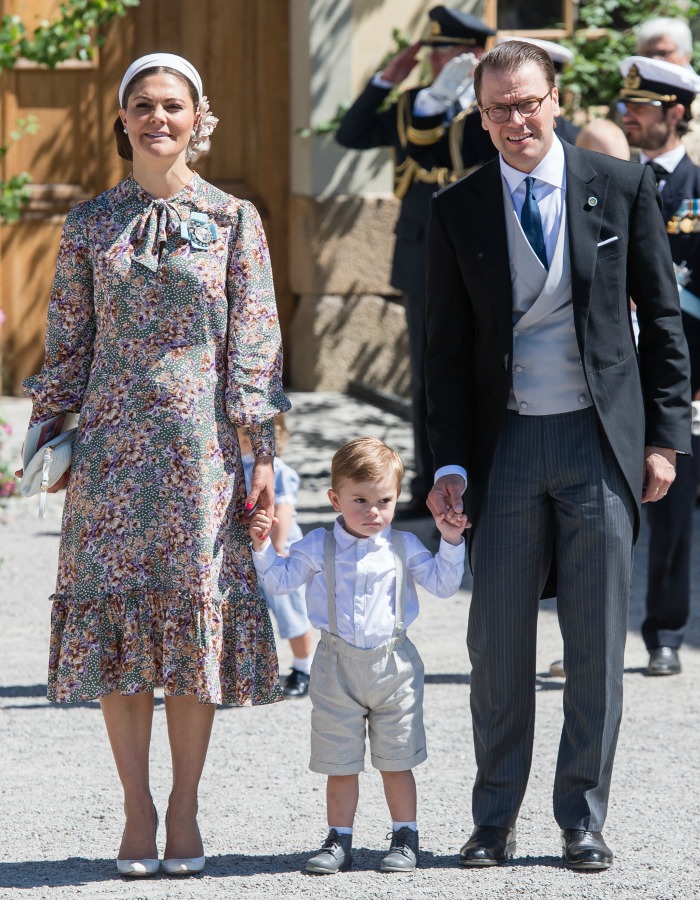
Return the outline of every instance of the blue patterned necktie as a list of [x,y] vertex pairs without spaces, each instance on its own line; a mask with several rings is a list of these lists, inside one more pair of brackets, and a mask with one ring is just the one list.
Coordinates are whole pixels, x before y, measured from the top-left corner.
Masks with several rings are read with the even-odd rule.
[[523,231],[534,251],[544,266],[548,271],[548,264],[543,233],[541,216],[538,204],[533,192],[534,180],[532,176],[527,176],[525,180],[526,186],[526,195],[520,218]]

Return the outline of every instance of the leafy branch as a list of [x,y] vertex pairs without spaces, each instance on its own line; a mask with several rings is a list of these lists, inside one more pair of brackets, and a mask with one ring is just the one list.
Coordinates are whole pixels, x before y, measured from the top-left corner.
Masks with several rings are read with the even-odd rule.
[[[52,67],[70,59],[89,60],[94,56],[95,48],[104,42],[103,28],[115,18],[126,15],[128,8],[139,6],[140,0],[65,0],[60,6],[60,14],[54,22],[43,21],[29,34],[23,21],[16,15],[6,15],[0,19],[0,71],[13,68],[20,58]],[[0,181],[0,221],[16,221],[30,196],[27,186],[32,179],[26,171]],[[25,134],[35,134],[39,127],[37,119],[31,116],[18,122],[15,130],[9,134],[11,142],[18,140]],[[10,145],[0,146],[0,160],[6,156]]]
[[[645,21],[656,16],[691,19],[700,13],[700,2],[696,0],[672,0],[663,4],[656,0],[589,0],[581,3],[578,25],[571,39],[562,42],[574,51],[574,59],[561,75],[561,86],[565,95],[572,97],[569,106],[581,109],[613,103],[622,85],[618,65],[625,57],[636,54],[636,28]],[[691,63],[695,69],[700,58],[700,45],[696,45]]]
[[[0,221],[12,222],[19,218],[22,208],[31,199],[27,186],[32,179],[26,171],[6,179],[0,179]],[[35,134],[39,129],[38,119],[34,115],[18,120],[16,127],[9,134],[10,140],[14,142],[19,140],[26,134]],[[0,146],[0,159],[5,157],[9,149],[9,145]]]
[[0,21],[0,69],[10,69],[21,58],[52,67],[69,59],[87,60],[93,57],[95,48],[104,42],[104,37],[99,31],[116,17],[125,15],[128,8],[138,6],[141,0],[65,0],[60,7],[60,16],[55,22],[41,22],[29,36],[25,25],[18,15],[6,15]]

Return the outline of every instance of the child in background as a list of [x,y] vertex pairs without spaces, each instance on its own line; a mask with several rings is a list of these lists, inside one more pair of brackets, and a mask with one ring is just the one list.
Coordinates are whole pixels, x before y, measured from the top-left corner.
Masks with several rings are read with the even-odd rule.
[[[307,617],[304,590],[300,587],[278,596],[273,596],[260,584],[261,590],[269,608],[276,618],[280,637],[289,641],[293,655],[292,668],[283,688],[283,695],[288,698],[302,698],[308,694],[311,663],[313,658],[314,640],[313,631]],[[302,538],[303,534],[296,520],[297,493],[300,479],[296,471],[286,464],[281,457],[290,433],[284,420],[284,414],[275,417],[275,437],[278,456],[274,458],[275,524],[270,533],[270,538],[277,554],[286,556],[292,543]],[[246,486],[250,490],[254,458],[247,430],[241,427],[238,433]]]
[[339,515],[332,531],[317,528],[292,546],[288,559],[278,555],[268,536],[274,523],[260,510],[250,523],[254,562],[261,582],[270,593],[283,593],[305,584],[308,616],[321,635],[311,671],[310,696],[313,704],[310,769],[328,776],[326,796],[329,834],[320,851],[306,862],[307,872],[331,874],[351,868],[353,823],[359,795],[358,773],[364,769],[365,737],[368,729],[372,765],[380,770],[393,825],[391,846],[380,867],[387,872],[413,872],[419,863],[416,788],[412,768],[427,758],[422,712],[424,666],[406,631],[418,614],[417,583],[436,596],[449,597],[459,589],[464,569],[465,547],[461,535],[466,523],[464,516],[460,527],[452,526],[442,517],[435,523],[443,536],[435,558],[412,533],[391,530],[404,469],[398,454],[376,438],[366,437],[346,443],[333,457],[329,500]]

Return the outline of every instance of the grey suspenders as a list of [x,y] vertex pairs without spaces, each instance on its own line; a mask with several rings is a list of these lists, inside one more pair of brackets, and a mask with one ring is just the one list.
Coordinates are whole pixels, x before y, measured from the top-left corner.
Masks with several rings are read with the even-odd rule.
[[[403,631],[405,624],[406,594],[406,566],[403,533],[392,530],[391,534],[393,546],[396,573],[395,594],[395,620],[392,638],[396,637]],[[336,541],[332,531],[327,531],[324,538],[324,570],[328,603],[328,613],[329,633],[338,638],[337,614],[335,588],[335,561]]]

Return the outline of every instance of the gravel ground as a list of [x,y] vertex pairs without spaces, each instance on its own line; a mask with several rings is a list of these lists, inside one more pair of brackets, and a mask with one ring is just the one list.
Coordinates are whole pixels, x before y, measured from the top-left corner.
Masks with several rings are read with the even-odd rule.
[[[0,822],[0,897],[165,898],[366,898],[490,900],[496,898],[687,900],[700,896],[697,796],[700,789],[700,629],[696,615],[682,657],[684,672],[679,678],[645,678],[646,653],[639,635],[644,591],[645,534],[637,548],[625,680],[625,710],[616,763],[606,837],[617,856],[613,869],[601,874],[577,874],[561,868],[558,831],[551,814],[551,787],[562,714],[562,680],[548,677],[549,663],[560,655],[561,643],[554,606],[543,604],[539,628],[536,737],[532,775],[519,820],[518,859],[487,872],[459,869],[456,854],[471,830],[469,799],[474,767],[468,706],[469,682],[465,637],[471,584],[467,574],[461,591],[447,602],[424,596],[422,613],[411,632],[426,666],[425,712],[430,759],[416,770],[423,867],[413,875],[384,875],[377,871],[390,825],[378,774],[370,768],[361,780],[361,800],[355,827],[355,869],[336,878],[306,876],[302,864],[325,836],[324,779],[307,771],[310,706],[305,699],[254,709],[221,708],[217,717],[201,791],[200,819],[208,859],[205,874],[181,882],[163,875],[143,883],[118,878],[114,863],[122,826],[120,791],[97,703],[57,706],[45,701],[49,608],[46,598],[53,588],[62,500],[51,496],[46,520],[36,519],[36,500],[7,503],[0,511]],[[341,395],[298,394],[291,420],[294,433],[286,458],[304,477],[299,516],[304,528],[332,520],[325,497],[331,453],[345,438],[371,432],[394,444],[410,462],[410,433],[403,420]],[[168,790],[169,765],[162,699],[156,700],[152,760],[154,798],[163,818]],[[0,406],[14,425],[18,445],[28,416],[27,402],[7,398]],[[435,547],[431,523],[422,520],[415,529],[427,544]],[[279,648],[283,672],[291,660],[284,641]],[[697,601],[700,561],[696,553],[694,580]],[[696,512],[696,534],[700,536],[700,511]]]

